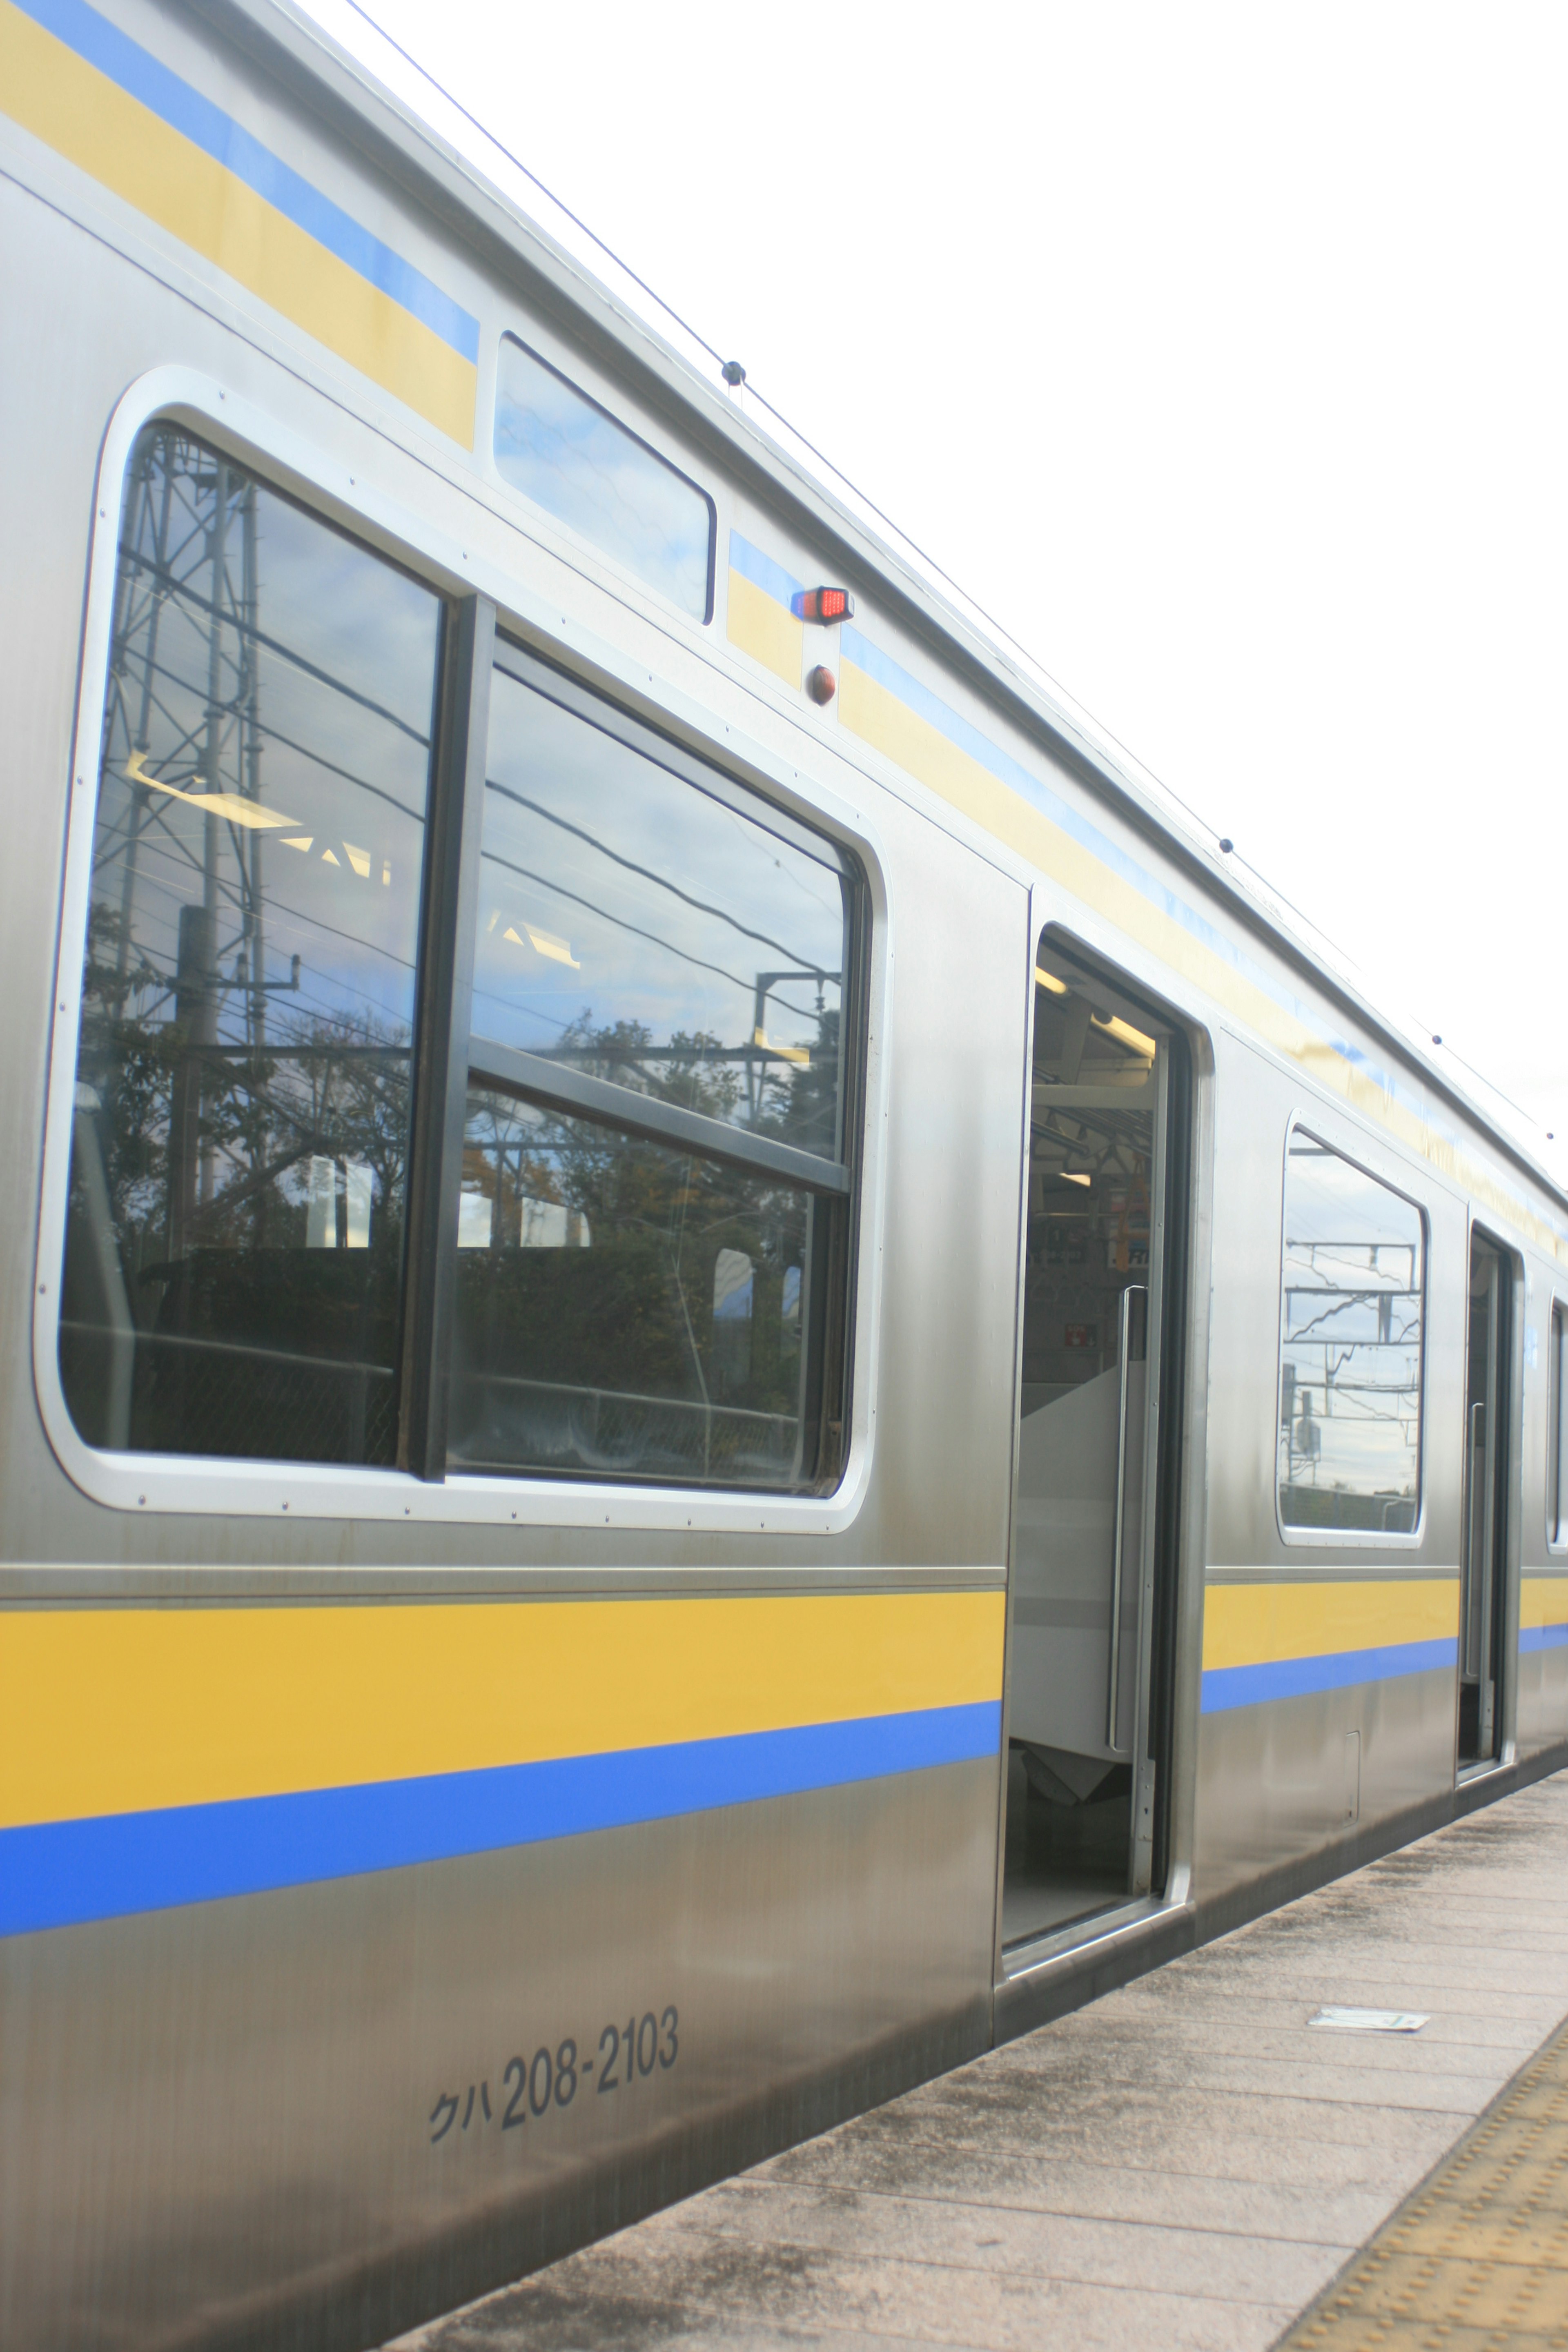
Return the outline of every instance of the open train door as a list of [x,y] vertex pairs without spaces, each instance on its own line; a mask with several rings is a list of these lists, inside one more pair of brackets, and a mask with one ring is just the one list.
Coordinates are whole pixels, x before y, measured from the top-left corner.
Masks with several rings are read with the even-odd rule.
[[1015,1514],[1010,1575],[1008,1713],[1001,1939],[1005,1948],[1064,1936],[1155,1891],[1163,1875],[1164,1795],[1169,1775],[1168,1623],[1173,1576],[1190,1089],[1186,1041],[1116,976],[1089,963],[1049,929],[1040,938],[1036,964]]
[[1510,1659],[1506,1635],[1513,1493],[1511,1427],[1515,1258],[1500,1244],[1472,1226],[1468,1267],[1464,1449],[1464,1486],[1457,1759],[1458,1775],[1489,1769],[1502,1757]]

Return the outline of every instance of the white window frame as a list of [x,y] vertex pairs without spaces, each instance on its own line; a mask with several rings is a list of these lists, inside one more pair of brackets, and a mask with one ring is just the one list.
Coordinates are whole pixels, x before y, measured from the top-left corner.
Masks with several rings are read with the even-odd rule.
[[[391,1522],[837,1535],[854,1523],[868,1490],[875,1444],[885,1217],[889,1007],[892,942],[884,851],[864,812],[765,743],[722,721],[712,708],[573,618],[562,578],[548,597],[381,488],[374,475],[382,437],[365,425],[364,470],[353,472],[258,404],[194,369],[172,365],[145,373],[124,393],[109,421],[99,459],[71,772],[34,1285],[33,1371],[40,1413],[50,1445],[69,1479],[94,1501],[124,1512]],[[864,875],[867,1023],[863,1046],[857,1243],[851,1271],[848,1454],[837,1487],[825,1496],[457,1474],[428,1483],[395,1469],[98,1450],[79,1436],[66,1402],[58,1370],[58,1328],[84,953],[121,509],[130,457],[138,434],[156,417],[184,425],[447,596],[480,593],[495,600],[506,630],[642,716],[663,717],[693,750],[849,849]],[[441,482],[435,497],[456,509],[461,496]],[[729,671],[712,649],[710,668]]]

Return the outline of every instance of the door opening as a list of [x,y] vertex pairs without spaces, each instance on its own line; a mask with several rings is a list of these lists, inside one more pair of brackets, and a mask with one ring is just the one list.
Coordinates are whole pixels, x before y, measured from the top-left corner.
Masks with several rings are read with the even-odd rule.
[[1464,1520],[1457,1755],[1459,1770],[1490,1762],[1500,1754],[1502,1728],[1509,1461],[1508,1373],[1511,1360],[1512,1262],[1480,1233],[1473,1230],[1470,1244],[1464,1470]]
[[1009,1726],[1002,1914],[1003,1945],[1028,1942],[1148,1893],[1153,1869],[1155,1771],[1151,1683],[1163,1349],[1169,1335],[1167,1225],[1171,1070],[1184,1043],[1111,983],[1070,960],[1047,931],[1037,961],[1016,1513],[1010,1580]]

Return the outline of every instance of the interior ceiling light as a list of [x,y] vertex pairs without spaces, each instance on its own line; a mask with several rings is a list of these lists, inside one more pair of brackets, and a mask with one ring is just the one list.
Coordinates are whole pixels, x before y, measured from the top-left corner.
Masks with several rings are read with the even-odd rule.
[[1037,983],[1053,994],[1065,995],[1069,992],[1067,984],[1047,971],[1041,965],[1036,964],[1034,975]]
[[[134,751],[123,772],[130,782],[153,790],[241,827],[263,831],[295,824],[299,821],[263,806],[254,800],[226,792],[188,792],[146,773],[144,762],[149,755],[145,751]],[[193,775],[191,782],[199,785],[205,780]]]
[[1090,1173],[1079,1171],[1064,1171],[1061,1173],[1062,1180],[1081,1186],[1091,1186],[1093,1179]]
[[1095,1026],[1151,1061],[1155,1057],[1156,1042],[1118,1017],[1093,1015],[1092,1019]]

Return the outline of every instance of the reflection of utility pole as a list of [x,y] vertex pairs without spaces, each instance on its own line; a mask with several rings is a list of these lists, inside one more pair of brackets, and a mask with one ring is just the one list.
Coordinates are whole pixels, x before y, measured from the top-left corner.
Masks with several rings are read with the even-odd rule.
[[172,1090],[168,1168],[169,1257],[176,1260],[186,1255],[200,1199],[197,1188],[203,1082],[202,1047],[214,1042],[216,1034],[216,914],[198,903],[179,908],[174,1017],[182,1045]]
[[[227,465],[220,456],[214,460],[214,507],[208,541],[210,606],[206,721],[203,769],[205,792],[215,794],[223,791],[221,773],[224,724],[222,619],[226,571],[226,532],[229,481]],[[220,819],[209,809],[204,817],[203,906],[207,920],[204,938],[208,982],[202,1007],[201,1045],[216,1043],[216,997],[210,982],[216,978],[216,927],[219,899]],[[211,1199],[215,1174],[214,1154],[209,1138],[200,1153],[198,1197],[203,1206]],[[198,1066],[196,1080],[198,1123],[204,1089],[202,1067]]]
[[[196,1212],[211,1199],[216,1171],[213,1148],[202,1132],[207,1048],[216,1043],[217,976],[216,966],[221,835],[219,817],[210,809],[204,815],[202,902],[179,908],[174,1014],[183,1046],[173,1088],[169,1159],[169,1244],[171,1258],[180,1258],[189,1250]],[[209,583],[209,630],[206,706],[201,788],[209,794],[220,793],[224,719],[222,634],[229,470],[221,457],[214,460],[212,513],[206,534],[205,563]]]
[[[251,801],[259,801],[261,745],[258,707],[259,640],[256,485],[247,480],[242,499],[242,599],[238,652],[242,678],[243,742],[241,789]],[[256,1131],[254,1107],[261,1085],[260,1058],[265,1050],[267,992],[264,970],[263,877],[263,830],[249,827],[237,845],[243,858],[248,847],[248,891],[244,899],[243,917],[250,945],[249,1042],[254,1060],[251,1079],[250,1167],[252,1179],[258,1175],[265,1155],[265,1137]],[[264,1244],[269,1185],[254,1185],[254,1241],[258,1247]]]
[[[160,623],[167,593],[169,520],[173,488],[172,436],[162,433],[145,437],[140,447],[133,491],[126,505],[131,522],[126,544],[133,548],[139,543],[142,523],[152,499],[152,474],[161,465],[162,481],[158,517],[153,531],[152,593],[146,626],[139,712],[129,749],[144,756],[151,751],[150,727]],[[115,1013],[123,1016],[134,916],[135,887],[141,830],[150,796],[147,785],[139,780],[132,782],[122,877],[120,934],[116,949]],[[132,606],[136,586],[136,565],[125,561],[120,629],[115,667],[122,681],[132,630]]]

